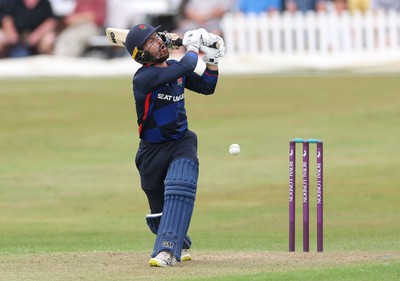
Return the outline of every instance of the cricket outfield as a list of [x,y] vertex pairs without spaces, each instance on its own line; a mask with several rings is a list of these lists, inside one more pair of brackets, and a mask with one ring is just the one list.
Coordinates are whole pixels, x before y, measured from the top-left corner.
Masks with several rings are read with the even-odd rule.
[[[149,268],[147,264],[154,240],[144,220],[148,210],[146,198],[140,188],[134,161],[138,140],[130,77],[91,79],[17,79],[1,80],[0,97],[0,156],[0,280],[224,280],[400,280],[400,178],[399,167],[400,81],[398,77],[373,76],[357,77],[326,76],[288,77],[258,76],[222,76],[214,96],[200,96],[187,91],[185,95],[190,126],[199,136],[200,179],[193,218],[189,231],[193,241],[192,261],[184,262],[173,268]],[[294,137],[324,139],[324,253],[316,253],[315,165],[310,164],[310,253],[301,253],[301,196],[297,196],[296,253],[288,253],[288,141]],[[233,142],[240,145],[241,153],[236,156],[229,155],[228,148]]]

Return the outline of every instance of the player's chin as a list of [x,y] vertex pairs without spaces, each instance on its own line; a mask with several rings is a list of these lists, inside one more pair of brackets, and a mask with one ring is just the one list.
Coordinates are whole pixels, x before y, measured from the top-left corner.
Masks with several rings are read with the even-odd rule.
[[162,59],[166,60],[167,59],[169,58],[169,52],[167,48],[166,48],[162,50],[160,50],[159,54],[159,58]]

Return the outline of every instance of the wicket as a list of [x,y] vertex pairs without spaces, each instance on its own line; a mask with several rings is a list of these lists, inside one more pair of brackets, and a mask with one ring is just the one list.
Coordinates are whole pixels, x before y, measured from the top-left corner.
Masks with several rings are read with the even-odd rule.
[[289,151],[289,252],[295,252],[295,208],[296,164],[296,143],[303,143],[303,151],[302,158],[303,162],[302,167],[302,172],[303,180],[302,178],[303,224],[303,252],[309,252],[309,144],[316,144],[316,155],[317,175],[316,179],[317,191],[316,195],[317,211],[317,252],[323,252],[323,140],[311,139],[306,140],[299,138],[290,140]]

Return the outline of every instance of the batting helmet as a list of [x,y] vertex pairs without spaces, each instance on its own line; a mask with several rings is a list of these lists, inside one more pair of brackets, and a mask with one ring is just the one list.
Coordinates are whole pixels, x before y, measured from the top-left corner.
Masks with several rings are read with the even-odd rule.
[[152,57],[148,51],[143,50],[143,46],[148,39],[156,32],[161,28],[161,25],[154,27],[148,24],[139,24],[132,27],[129,32],[126,38],[125,45],[126,43],[126,48],[131,55],[133,59],[139,63],[144,64],[152,60]]

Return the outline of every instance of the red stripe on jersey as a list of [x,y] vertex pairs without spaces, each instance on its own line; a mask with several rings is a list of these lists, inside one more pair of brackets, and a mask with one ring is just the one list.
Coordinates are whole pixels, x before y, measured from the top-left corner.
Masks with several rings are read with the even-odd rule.
[[139,137],[141,134],[142,128],[142,124],[140,124],[138,129]]
[[151,93],[147,94],[145,101],[144,114],[142,120],[142,122],[139,127],[139,135],[141,135],[142,128],[143,122],[147,119],[149,111],[150,100],[152,93],[150,92]]

